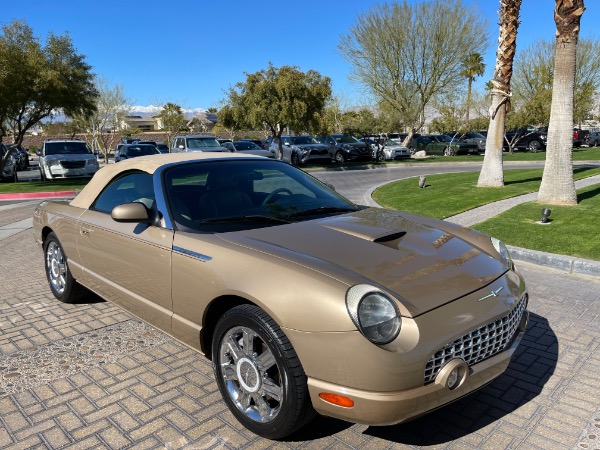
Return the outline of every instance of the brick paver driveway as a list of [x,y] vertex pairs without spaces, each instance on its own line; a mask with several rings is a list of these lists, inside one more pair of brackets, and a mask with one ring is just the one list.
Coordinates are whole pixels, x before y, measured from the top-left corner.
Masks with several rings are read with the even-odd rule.
[[[531,323],[515,359],[503,376],[473,395],[411,423],[386,427],[368,427],[320,417],[285,443],[261,439],[241,427],[226,408],[214,382],[210,363],[183,345],[139,321],[117,307],[91,296],[83,304],[63,305],[52,297],[44,276],[41,252],[35,247],[30,230],[0,240],[0,448],[178,448],[197,449],[220,448],[477,448],[506,449],[600,448],[600,414],[600,280],[577,277],[534,266],[521,265],[530,290]],[[0,213],[0,226],[30,218],[34,206],[28,205]]]

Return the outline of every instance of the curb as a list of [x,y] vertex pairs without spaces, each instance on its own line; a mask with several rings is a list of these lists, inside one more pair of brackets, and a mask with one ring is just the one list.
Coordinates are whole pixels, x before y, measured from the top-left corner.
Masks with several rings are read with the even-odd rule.
[[74,197],[78,192],[73,190],[74,191],[66,191],[44,192],[13,193],[7,194],[0,194],[0,200],[8,200],[31,199],[40,199]]
[[520,261],[553,268],[561,270],[571,274],[583,275],[600,277],[600,261],[590,260],[563,255],[549,253],[517,247],[507,245],[512,259]]

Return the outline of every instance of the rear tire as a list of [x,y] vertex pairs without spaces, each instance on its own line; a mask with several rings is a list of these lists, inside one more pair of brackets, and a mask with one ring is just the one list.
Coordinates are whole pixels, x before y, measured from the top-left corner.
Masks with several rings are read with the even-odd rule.
[[341,151],[338,151],[335,155],[335,160],[337,163],[344,164],[346,161],[346,159],[344,155]]
[[288,339],[278,325],[265,311],[254,305],[246,304],[235,307],[224,314],[218,322],[213,335],[212,348],[213,367],[218,387],[229,409],[239,422],[249,430],[258,435],[270,439],[281,439],[291,434],[303,426],[315,416],[307,386],[307,378],[296,353]]

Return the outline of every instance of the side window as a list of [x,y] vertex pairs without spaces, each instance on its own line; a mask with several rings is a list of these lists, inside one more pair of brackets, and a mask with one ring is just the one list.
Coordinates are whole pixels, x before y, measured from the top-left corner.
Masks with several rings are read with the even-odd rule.
[[140,172],[136,172],[122,176],[110,182],[98,197],[92,206],[92,209],[110,214],[114,207],[121,204],[133,202],[141,202],[149,208],[153,207],[155,197],[152,180],[152,175]]
[[175,148],[183,148],[184,144],[183,139],[181,138],[177,138],[175,144]]

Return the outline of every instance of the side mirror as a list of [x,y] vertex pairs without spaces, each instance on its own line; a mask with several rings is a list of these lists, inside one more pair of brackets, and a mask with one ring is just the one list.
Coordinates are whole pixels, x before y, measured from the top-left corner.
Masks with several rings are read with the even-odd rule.
[[150,223],[152,220],[149,214],[148,210],[144,204],[135,202],[118,205],[112,209],[111,215],[112,219],[118,222],[127,223]]
[[39,149],[35,151],[35,154],[38,156],[42,156],[42,154],[41,149],[40,151]]
[[290,147],[290,143],[289,142],[285,142],[284,145],[284,146],[289,147]]
[[184,149],[184,145],[180,145],[176,148],[183,149]]

